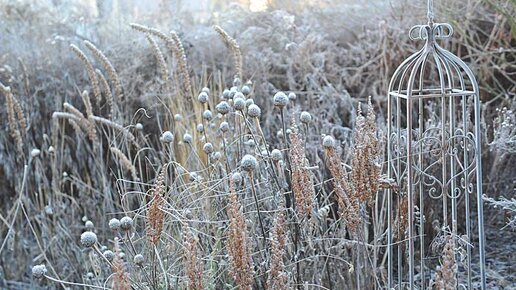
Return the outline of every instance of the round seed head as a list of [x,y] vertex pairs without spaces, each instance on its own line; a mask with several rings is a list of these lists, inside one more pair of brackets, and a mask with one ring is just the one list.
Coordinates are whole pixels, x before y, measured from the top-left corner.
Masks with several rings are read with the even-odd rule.
[[238,88],[235,86],[231,87],[231,88],[229,92],[229,98],[233,98],[236,93],[238,92]]
[[132,218],[128,216],[124,216],[120,221],[120,228],[125,231],[129,231],[132,228],[133,224],[133,220]]
[[116,218],[112,218],[109,222],[108,224],[110,229],[114,231],[117,231],[120,227],[120,220],[119,220]]
[[53,146],[49,146],[48,151],[51,155],[52,154],[56,151],[55,150]]
[[244,98],[238,97],[237,96],[234,100],[234,106],[235,110],[239,110],[240,111],[244,109],[246,105]]
[[209,110],[205,110],[203,113],[203,118],[208,121],[212,120],[213,116],[212,112]]
[[236,172],[232,174],[231,178],[234,184],[240,184],[242,181],[242,175],[238,172]]
[[92,272],[88,272],[86,275],[86,278],[89,279],[93,279],[94,278],[94,274]]
[[203,92],[209,95],[210,93],[210,89],[206,87],[203,87],[202,89],[202,93]]
[[297,98],[296,94],[294,92],[290,92],[288,96],[289,99],[293,101],[295,101]]
[[244,156],[241,161],[241,166],[243,170],[250,172],[254,170],[257,166],[257,161],[255,157],[251,155],[248,154]]
[[198,124],[196,128],[199,133],[205,132],[204,131],[204,125],[202,124]]
[[224,88],[223,95],[222,93],[223,98],[228,99],[230,96],[230,90],[226,88],[225,90]]
[[87,231],[81,234],[81,236],[80,241],[83,247],[84,247],[88,248],[94,246],[97,241],[97,235],[94,233],[90,231]]
[[272,149],[271,156],[272,160],[277,161],[281,160],[282,158],[282,154],[280,150],[276,149],[274,149],[273,151]]
[[89,219],[88,221],[85,222],[85,226],[88,230],[92,230],[94,227],[93,221],[92,223]]
[[162,142],[166,143],[170,143],[173,142],[174,138],[173,132],[172,134],[170,131],[166,131],[164,132],[163,133],[161,137]]
[[303,111],[302,113],[301,111],[300,117],[300,121],[303,123],[307,124],[311,122],[312,118],[311,114],[309,112]]
[[227,132],[229,129],[229,123],[225,121],[224,121],[220,123],[219,129],[223,132]]
[[229,104],[225,101],[221,101],[220,103],[216,105],[216,108],[217,112],[223,115],[227,114],[229,112],[230,108]]
[[38,149],[36,148],[32,150],[31,153],[31,157],[34,158],[38,157],[40,155],[41,151]]
[[246,99],[245,98],[244,94],[240,92],[236,92],[233,97],[233,100],[237,98],[242,98]]
[[180,114],[175,114],[174,116],[174,120],[177,122],[181,122],[183,120],[183,116]]
[[333,137],[329,135],[328,135],[323,138],[323,147],[328,148],[334,148],[335,146],[335,141]]
[[233,86],[236,86],[237,87],[241,85],[241,80],[237,77],[235,78],[234,78],[233,82]]
[[212,144],[212,143],[207,142],[209,143],[205,143],[203,147],[203,151],[207,154],[209,154],[213,153],[214,149],[214,148]]
[[204,104],[204,103],[208,102],[208,94],[204,92],[201,92],[198,96],[198,100],[199,102]]
[[111,262],[114,258],[115,254],[111,250],[107,250],[103,252],[103,256],[109,261]]
[[144,262],[144,258],[143,255],[139,254],[138,254],[134,256],[133,260],[136,265],[141,266],[142,266]]
[[218,151],[214,153],[214,155],[213,153],[211,157],[212,161],[216,161],[220,160],[222,156],[221,154],[222,153]]
[[248,115],[253,118],[259,118],[261,114],[261,110],[257,105],[253,104],[251,104],[248,108]]
[[189,133],[185,133],[183,136],[183,141],[186,143],[191,143],[192,141],[192,137]]
[[274,95],[273,100],[274,105],[280,108],[282,108],[288,104],[289,100],[289,99],[285,93],[280,91],[281,92],[278,92]]
[[246,102],[246,107],[248,107],[252,105],[253,103],[254,105],[254,100],[252,99],[248,99],[244,102]]
[[32,267],[32,276],[36,279],[40,279],[46,274],[47,270],[45,265],[43,264],[39,264],[41,265],[36,265]]
[[242,92],[245,96],[246,95],[250,94],[251,90],[251,88],[249,86],[245,85],[242,87]]
[[138,131],[142,131],[143,129],[143,125],[141,123],[137,123],[135,126],[135,127]]

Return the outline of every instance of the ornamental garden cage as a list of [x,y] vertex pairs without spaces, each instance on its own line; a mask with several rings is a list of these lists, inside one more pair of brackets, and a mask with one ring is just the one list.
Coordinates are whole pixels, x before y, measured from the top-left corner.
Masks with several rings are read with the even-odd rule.
[[439,45],[437,41],[452,37],[453,31],[451,25],[446,23],[433,23],[433,2],[428,0],[428,24],[413,26],[408,37],[425,41],[424,46],[401,64],[396,70],[389,84],[388,101],[388,176],[396,181],[399,190],[387,190],[388,228],[387,235],[388,289],[434,289],[439,275],[446,275],[448,288],[452,284],[454,289],[486,289],[484,263],[485,259],[484,246],[480,137],[480,112],[479,89],[475,77],[469,67],[458,57]]

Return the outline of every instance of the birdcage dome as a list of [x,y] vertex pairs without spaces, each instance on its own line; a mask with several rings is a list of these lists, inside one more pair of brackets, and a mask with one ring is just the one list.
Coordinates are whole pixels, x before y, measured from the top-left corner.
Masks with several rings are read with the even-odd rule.
[[478,95],[478,86],[475,78],[470,68],[458,57],[438,44],[438,40],[449,38],[453,35],[453,29],[451,25],[446,23],[430,23],[425,25],[417,25],[412,28],[409,33],[409,37],[414,40],[424,40],[425,44],[421,49],[413,54],[402,63],[396,70],[391,79],[389,91],[393,97],[410,98],[423,98],[459,96],[471,96]]

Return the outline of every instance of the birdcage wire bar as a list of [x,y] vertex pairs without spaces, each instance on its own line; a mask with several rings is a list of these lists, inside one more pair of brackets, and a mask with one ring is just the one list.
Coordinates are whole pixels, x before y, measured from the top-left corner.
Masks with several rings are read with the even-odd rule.
[[448,23],[433,23],[433,1],[428,0],[428,24],[414,26],[409,33],[409,38],[424,40],[425,45],[401,64],[390,79],[388,96],[387,156],[388,160],[387,175],[398,183],[398,191],[387,190],[387,279],[388,289],[430,289],[431,282],[435,277],[435,269],[439,264],[439,257],[429,253],[429,246],[437,244],[445,236],[452,239],[456,269],[454,282],[457,289],[486,289],[485,272],[485,241],[483,225],[480,111],[479,88],[474,75],[468,66],[459,58],[439,45],[438,40],[452,37],[453,29]]

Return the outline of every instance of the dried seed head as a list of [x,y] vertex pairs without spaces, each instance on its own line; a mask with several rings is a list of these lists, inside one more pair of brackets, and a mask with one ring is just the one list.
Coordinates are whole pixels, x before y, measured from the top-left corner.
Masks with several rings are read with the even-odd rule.
[[236,172],[232,174],[231,178],[233,183],[236,184],[240,184],[242,181],[242,175],[238,172]]
[[201,91],[209,95],[210,93],[210,89],[206,87],[203,87]]
[[97,241],[97,235],[94,233],[90,231],[87,231],[81,234],[81,236],[80,241],[83,247],[89,248],[90,247],[94,246]]
[[137,123],[135,126],[135,127],[138,131],[142,131],[143,129],[143,125],[141,123]]
[[248,154],[244,156],[241,161],[241,166],[243,170],[250,172],[254,170],[257,166],[257,161],[255,157],[251,155]]
[[50,154],[56,153],[55,152],[55,150],[53,146],[49,146],[48,151]]
[[210,154],[213,153],[214,149],[213,145],[212,144],[212,143],[207,142],[209,143],[204,144],[203,149],[203,150],[206,154]]
[[289,100],[289,99],[286,95],[286,94],[280,91],[281,92],[278,92],[274,95],[273,100],[274,105],[280,108],[282,108],[288,104]]
[[120,228],[125,231],[130,231],[133,225],[133,220],[132,218],[128,216],[124,216],[120,221]]
[[234,94],[232,99],[235,100],[237,98],[241,98],[245,99],[245,97],[243,93],[236,91],[238,92],[234,92],[236,93]]
[[228,99],[230,96],[230,90],[226,88],[225,90],[224,88],[223,95],[222,93],[223,98]]
[[241,80],[237,77],[235,78],[234,78],[233,82],[233,86],[236,86],[237,87],[241,85]]
[[107,250],[103,252],[103,256],[109,261],[111,262],[114,258],[115,254],[111,250]]
[[300,117],[300,121],[303,123],[307,124],[311,122],[312,118],[311,114],[309,112],[303,111],[302,113],[301,111]]
[[248,108],[248,115],[253,118],[259,118],[261,114],[261,110],[257,105],[253,104],[251,104]]
[[117,218],[112,218],[109,222],[108,224],[110,229],[114,231],[117,231],[120,227],[120,220],[116,219]]
[[38,149],[36,148],[32,150],[31,153],[31,157],[34,158],[38,157],[40,155],[41,151]]
[[43,264],[39,264],[41,265],[36,265],[32,267],[32,276],[36,279],[40,279],[46,274],[47,270],[45,265]]
[[181,122],[183,120],[183,116],[180,114],[175,114],[174,116],[174,120],[177,122]]
[[163,133],[161,137],[162,142],[166,143],[170,143],[173,142],[174,138],[173,132],[172,134],[170,131],[166,131],[164,132]]
[[245,96],[246,95],[250,94],[251,90],[251,88],[249,86],[245,85],[242,87],[242,92]]
[[246,101],[246,106],[247,108],[253,104],[254,104],[254,100],[252,99],[246,99],[245,103]]
[[208,102],[208,97],[209,97],[207,93],[203,92],[201,92],[198,96],[198,101],[203,104]]
[[191,143],[192,141],[192,137],[189,133],[185,133],[183,136],[183,141],[186,143]]
[[212,120],[213,116],[212,112],[209,110],[205,110],[203,113],[203,118],[208,121]]
[[273,151],[272,149],[271,156],[272,160],[277,161],[281,160],[282,158],[282,154],[280,150],[276,149],[274,149]]
[[323,147],[328,148],[334,148],[335,146],[335,141],[333,137],[328,135],[326,136],[325,136],[322,143],[323,143]]
[[144,262],[144,257],[142,256],[144,255],[138,254],[134,256],[133,260],[135,264],[139,266],[143,266]]
[[238,88],[235,86],[231,87],[231,88],[229,92],[229,97],[232,98],[233,98],[236,93],[238,92]]
[[217,112],[223,115],[227,114],[229,112],[230,108],[229,104],[225,101],[221,101],[220,103],[216,105],[216,108]]
[[92,230],[94,227],[93,221],[92,223],[89,219],[88,221],[85,222],[85,226],[88,230]]
[[222,121],[219,127],[219,129],[223,132],[227,132],[229,129],[229,123],[225,121],[223,123]]
[[204,125],[202,124],[198,124],[196,128],[199,133],[203,133],[204,131]]
[[235,111],[236,110],[242,111],[246,106],[246,103],[244,99],[245,98],[243,98],[238,97],[233,100],[234,104]]
[[290,92],[288,96],[289,99],[293,101],[295,101],[297,98],[296,94],[294,92]]

